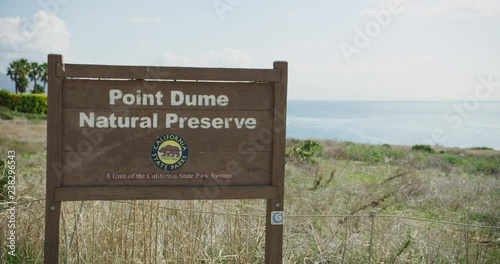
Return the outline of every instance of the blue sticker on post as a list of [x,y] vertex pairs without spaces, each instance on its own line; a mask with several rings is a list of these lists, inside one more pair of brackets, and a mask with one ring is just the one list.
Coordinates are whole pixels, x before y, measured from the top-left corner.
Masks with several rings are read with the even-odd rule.
[[271,214],[271,224],[274,225],[283,225],[284,220],[284,216],[283,211],[272,211]]

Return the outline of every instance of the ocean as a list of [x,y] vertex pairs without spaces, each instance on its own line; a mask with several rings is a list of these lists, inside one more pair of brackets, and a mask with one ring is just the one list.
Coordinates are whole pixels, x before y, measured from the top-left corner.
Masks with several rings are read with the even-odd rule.
[[424,144],[466,148],[475,147],[489,147],[500,151],[500,102],[496,101],[418,102],[390,102],[356,101],[288,101],[287,118],[287,137],[299,139],[327,139],[339,141],[350,141],[358,143],[407,145]]

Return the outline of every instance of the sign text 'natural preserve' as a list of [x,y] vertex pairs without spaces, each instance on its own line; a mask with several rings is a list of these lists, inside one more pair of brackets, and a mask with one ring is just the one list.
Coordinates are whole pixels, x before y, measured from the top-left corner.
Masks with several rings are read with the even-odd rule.
[[[242,117],[190,117],[180,116],[176,113],[162,112],[163,113],[154,112],[150,113],[146,116],[125,116],[114,113],[107,115],[98,115],[94,112],[79,112],[79,127],[102,128],[157,128],[161,126],[168,128],[212,129],[255,129],[258,121],[254,118]],[[172,107],[178,107],[182,106],[189,107],[193,106],[202,107],[224,107],[228,106],[230,99],[227,95],[207,95],[185,94],[181,91],[171,90],[168,102]],[[137,90],[135,94],[131,93],[124,93],[118,89],[109,89],[109,105],[116,105],[119,103],[129,106],[135,105],[142,106],[164,106],[164,94],[160,91],[153,94],[142,93],[142,90]]]

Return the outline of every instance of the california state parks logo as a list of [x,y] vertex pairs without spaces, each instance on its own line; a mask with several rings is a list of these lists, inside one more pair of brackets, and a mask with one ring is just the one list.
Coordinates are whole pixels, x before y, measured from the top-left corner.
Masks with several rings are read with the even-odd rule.
[[185,140],[181,137],[175,134],[166,134],[158,137],[153,143],[151,149],[151,157],[154,164],[159,168],[163,170],[172,171],[176,170],[180,168],[187,162],[188,158],[189,149],[187,144]]

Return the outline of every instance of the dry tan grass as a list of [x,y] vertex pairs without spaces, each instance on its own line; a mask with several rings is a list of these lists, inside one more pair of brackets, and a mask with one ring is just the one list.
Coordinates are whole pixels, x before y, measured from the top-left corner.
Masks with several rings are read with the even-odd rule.
[[0,119],[0,138],[4,138],[14,140],[21,140],[24,142],[31,142],[42,143],[46,144],[46,133],[47,127],[46,120],[42,120],[32,121],[22,118],[16,118],[13,120],[6,120]]
[[[500,221],[500,179],[494,177],[470,175],[458,170],[447,172],[434,168],[421,168],[413,164],[392,162],[370,163],[348,160],[334,160],[325,155],[316,165],[290,162],[286,165],[284,263],[367,263],[371,223],[370,212],[375,211],[373,243],[373,263],[463,263],[468,256],[469,263],[492,263],[500,257],[500,233],[498,229],[476,228],[390,217],[383,215],[397,215],[483,225]],[[264,247],[265,201],[117,201],[111,202],[93,201],[79,202],[64,202],[61,219],[60,256],[62,263],[263,263]],[[17,154],[18,168],[17,189],[18,200],[16,230],[20,261],[15,263],[41,263],[43,259],[44,202],[21,203],[45,197],[45,153],[27,155]],[[1,153],[20,144],[13,141],[15,137],[29,144],[44,145],[44,140],[23,137],[45,137],[44,123],[33,124],[24,120],[2,122],[15,136],[0,146]],[[7,227],[0,223],[0,259],[4,259]],[[345,145],[337,142],[325,142],[326,151],[333,153]],[[314,187],[319,175],[323,175],[321,183]],[[0,219],[5,219],[6,211],[0,211]],[[8,135],[2,128],[1,137]],[[335,175],[327,182],[332,171]]]

